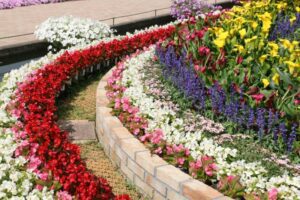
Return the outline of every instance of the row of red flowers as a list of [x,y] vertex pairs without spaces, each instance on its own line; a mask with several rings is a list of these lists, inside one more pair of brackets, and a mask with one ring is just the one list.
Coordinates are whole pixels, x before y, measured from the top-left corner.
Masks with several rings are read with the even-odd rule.
[[11,112],[19,119],[13,130],[27,134],[20,134],[21,139],[28,140],[28,145],[22,147],[22,155],[27,156],[32,169],[37,173],[40,179],[38,184],[50,187],[52,189],[65,191],[79,199],[130,199],[127,195],[116,196],[112,193],[111,188],[105,179],[96,177],[88,171],[85,164],[80,157],[80,150],[78,146],[68,141],[68,133],[60,129],[57,123],[57,117],[55,113],[57,109],[55,102],[57,94],[59,93],[63,84],[78,71],[92,65],[98,64],[102,61],[117,58],[154,43],[169,36],[174,30],[173,26],[155,29],[124,38],[120,40],[115,39],[109,42],[102,42],[96,46],[91,47],[80,51],[70,52],[67,51],[53,62],[38,70],[28,77],[25,81],[18,85],[18,89],[14,100],[9,107]]

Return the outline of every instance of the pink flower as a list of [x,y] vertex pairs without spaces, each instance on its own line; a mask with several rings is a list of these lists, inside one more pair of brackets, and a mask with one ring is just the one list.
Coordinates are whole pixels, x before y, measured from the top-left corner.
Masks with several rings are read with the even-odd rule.
[[184,164],[185,158],[181,157],[179,158],[177,158],[177,163],[180,167],[181,166]]
[[179,144],[178,146],[174,144],[173,146],[173,150],[175,153],[179,153],[180,151],[184,150],[184,148],[182,144]]
[[162,154],[162,149],[163,148],[159,147],[153,152],[157,154]]
[[141,130],[137,128],[135,129],[134,129],[133,133],[134,135],[138,135],[140,131]]
[[190,155],[190,151],[187,147],[185,150],[185,155],[188,156]]
[[34,156],[32,156],[29,158],[29,162],[28,167],[29,169],[36,170],[41,163],[40,159]]
[[158,129],[156,129],[152,134],[151,143],[155,144],[159,144],[163,138],[163,134],[162,130]]
[[274,188],[268,191],[268,200],[277,200],[278,190],[275,188]]
[[173,150],[172,147],[168,146],[166,147],[167,155],[169,155],[173,154]]
[[38,185],[35,186],[36,189],[41,191],[42,189],[43,191],[43,186],[38,184]]
[[227,181],[230,182],[233,180],[234,180],[235,176],[231,175],[227,176]]
[[44,181],[48,179],[48,173],[44,172],[42,173],[37,173],[38,177],[42,180],[44,180]]
[[264,97],[264,95],[260,93],[261,94],[254,94],[250,96],[255,100],[257,104],[261,102]]
[[72,200],[72,196],[70,195],[65,191],[59,191],[57,194],[57,196],[58,200]]

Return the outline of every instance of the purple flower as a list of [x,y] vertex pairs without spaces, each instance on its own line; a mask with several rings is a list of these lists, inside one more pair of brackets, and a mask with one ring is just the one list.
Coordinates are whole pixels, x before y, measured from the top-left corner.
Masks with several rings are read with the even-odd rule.
[[290,153],[292,150],[293,144],[296,139],[296,134],[297,124],[295,123],[293,123],[291,130],[291,132],[288,139],[287,145],[287,149]]

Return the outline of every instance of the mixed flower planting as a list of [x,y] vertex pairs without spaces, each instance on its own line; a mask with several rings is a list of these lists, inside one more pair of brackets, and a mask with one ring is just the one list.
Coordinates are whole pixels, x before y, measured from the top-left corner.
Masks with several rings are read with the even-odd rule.
[[128,195],[117,196],[112,193],[111,188],[105,179],[97,177],[88,171],[84,162],[80,157],[80,150],[78,146],[68,141],[68,133],[59,128],[57,121],[55,100],[65,82],[67,81],[79,71],[109,60],[114,60],[158,41],[170,36],[174,29],[172,25],[162,27],[154,27],[132,34],[108,38],[104,41],[94,43],[84,47],[73,47],[72,50],[62,51],[54,55],[50,54],[39,60],[25,65],[18,70],[14,70],[5,76],[0,84],[0,144],[1,148],[0,171],[0,198],[28,199],[129,199]]
[[11,9],[11,8],[24,6],[35,5],[41,4],[54,3],[66,1],[67,0],[1,0],[0,3],[0,10],[3,9]]
[[[175,27],[175,32],[167,39],[141,52],[136,53],[119,63],[108,81],[107,95],[111,102],[113,112],[133,134],[153,152],[192,176],[214,187],[228,196],[239,199],[300,199],[300,135],[299,131],[300,109],[299,73],[300,65],[299,55],[300,5],[295,1],[253,1],[244,3],[229,10],[221,10],[205,6],[204,10],[211,9],[208,13],[193,11],[173,11],[181,20]],[[185,1],[175,1],[174,8],[180,8]]]

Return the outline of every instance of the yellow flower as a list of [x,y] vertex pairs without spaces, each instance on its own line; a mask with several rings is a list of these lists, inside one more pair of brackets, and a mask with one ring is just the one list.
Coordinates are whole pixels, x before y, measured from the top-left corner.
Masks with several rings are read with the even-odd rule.
[[282,44],[284,48],[289,49],[290,52],[293,50],[294,46],[289,40],[285,39],[280,39],[280,41]]
[[258,16],[263,23],[262,30],[264,33],[268,33],[272,23],[272,17],[270,13],[266,12],[264,14],[260,15],[258,15]]
[[240,35],[242,39],[243,39],[246,34],[246,30],[245,29],[241,29],[239,32]]
[[245,51],[244,47],[241,45],[233,45],[236,47],[232,50],[237,51],[240,53],[244,53]]
[[278,44],[277,44],[274,42],[269,42],[268,44],[271,48],[270,55],[274,57],[278,56],[278,52],[279,48]]
[[296,19],[296,18],[295,14],[294,16],[290,18],[290,23],[293,24]]
[[266,60],[267,56],[268,55],[262,55],[259,59],[260,63],[262,63]]
[[290,74],[294,74],[293,73],[295,69],[296,68],[300,67],[300,64],[295,63],[290,61],[285,61],[284,63],[288,65]]
[[264,88],[266,88],[270,83],[268,79],[264,78],[263,80],[262,78],[263,85],[264,83]]
[[258,24],[258,23],[254,21],[251,23],[251,27],[255,30],[257,28]]
[[274,74],[276,75],[273,75],[272,79],[276,85],[279,85],[280,77],[278,73]]
[[300,7],[296,7],[296,11],[299,12],[300,12]]
[[287,3],[284,3],[282,2],[277,4],[277,8],[278,10],[285,9],[287,5]]
[[216,39],[212,42],[219,48],[221,48],[225,46],[225,43],[227,38],[229,34],[228,31],[222,32],[221,30],[220,32],[217,39]]
[[245,44],[247,44],[251,42],[252,42],[252,41],[257,39],[257,36],[253,36],[252,38],[246,39],[245,40]]

